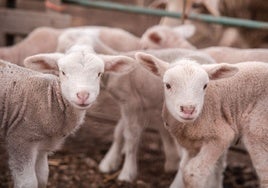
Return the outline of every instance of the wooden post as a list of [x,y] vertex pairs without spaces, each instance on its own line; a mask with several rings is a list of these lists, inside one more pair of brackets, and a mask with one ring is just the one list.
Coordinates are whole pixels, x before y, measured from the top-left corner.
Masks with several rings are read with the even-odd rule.
[[6,5],[7,8],[16,8],[16,0],[7,0]]
[[28,10],[43,11],[45,10],[45,1],[29,0],[17,0],[16,8],[19,9]]
[[2,32],[0,32],[0,46],[5,46],[5,34]]

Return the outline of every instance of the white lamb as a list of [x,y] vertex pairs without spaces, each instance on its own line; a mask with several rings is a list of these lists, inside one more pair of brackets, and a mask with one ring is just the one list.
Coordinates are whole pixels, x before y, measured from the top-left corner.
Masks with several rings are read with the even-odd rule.
[[41,27],[34,30],[24,39],[20,42],[15,45],[7,47],[0,47],[0,59],[1,59],[14,63],[18,65],[23,66],[23,60],[27,57],[35,54],[42,53],[48,53],[55,52],[55,51],[57,47],[57,40],[62,31],[61,29],[57,29],[46,27]]
[[161,76],[164,84],[165,100],[165,104],[163,108],[163,118],[166,123],[166,127],[177,140],[180,146],[185,147],[185,153],[181,162],[179,171],[171,187],[203,188],[212,187],[221,187],[221,181],[215,182],[211,176],[215,176],[214,172],[217,164],[227,150],[231,143],[240,138],[244,143],[251,157],[254,166],[260,179],[261,187],[268,188],[268,151],[267,147],[268,141],[268,109],[267,105],[268,97],[268,64],[261,62],[248,62],[231,65],[227,64],[201,65],[195,61],[185,59],[172,64],[162,61],[156,58],[149,59],[147,54],[137,54],[137,57],[144,66],[156,75]]
[[[88,44],[92,46],[97,53],[108,54],[114,54],[118,52],[123,52],[140,49],[140,39],[131,33],[125,30],[118,28],[107,27],[101,26],[86,26],[82,27],[78,27],[70,28],[65,29],[58,39],[57,51],[61,52],[65,52],[68,48],[77,43]],[[127,45],[126,43],[127,40]]]
[[140,49],[140,39],[131,33],[125,30],[118,28],[107,27],[101,26],[86,26],[82,27],[72,27],[63,29],[59,29],[47,27],[42,27],[34,29],[26,38],[17,44],[10,47],[0,47],[0,58],[22,66],[22,62],[26,57],[40,53],[49,53],[57,51],[60,52],[64,52],[78,41],[87,40],[91,40],[91,44],[97,53],[108,54],[113,54],[119,51],[127,51]]
[[[173,27],[164,26],[158,25],[160,26],[155,26],[147,30],[143,35],[141,39],[141,47],[146,48],[156,49],[169,48],[178,48],[193,49],[197,49],[193,45],[189,43],[186,39],[193,35],[195,31],[195,27],[192,25],[184,25],[172,28]],[[209,55],[219,63],[224,62],[232,63],[236,63],[244,61],[261,61],[268,62],[268,49],[264,48],[251,48],[245,49],[229,47],[213,46],[211,47],[198,49],[196,50],[205,53]],[[189,35],[186,37],[187,33]]]
[[186,40],[195,34],[195,26],[189,24],[187,25],[182,25],[175,27],[166,26],[162,25],[156,25],[149,28],[145,31],[140,40],[140,45],[142,49],[158,49],[175,47],[180,48],[191,49],[195,49],[195,47]]
[[[121,117],[116,126],[114,133],[114,138],[113,143],[108,152],[99,165],[100,171],[107,173],[117,170],[120,166],[124,153],[125,155],[125,160],[121,171],[118,178],[120,180],[131,182],[136,178],[138,169],[137,162],[137,154],[141,135],[144,129],[149,126],[158,129],[163,143],[163,148],[165,152],[165,171],[172,171],[177,170],[178,159],[179,157],[177,153],[173,138],[169,134],[162,124],[161,112],[163,101],[163,97],[162,86],[159,79],[155,76],[147,73],[146,69],[145,69],[137,63],[136,68],[127,74],[118,76],[114,75],[109,75],[106,87],[105,88],[114,98],[119,104],[121,112]],[[195,52],[195,51],[179,49],[167,49],[163,50],[151,50],[149,53],[153,54],[167,61],[172,61],[179,58],[186,57],[197,59],[200,61],[214,63],[214,60],[205,54]],[[130,53],[129,56],[134,56],[135,53]]]
[[47,72],[53,72],[59,75],[59,77],[49,74],[45,74],[24,68],[4,61],[0,61],[1,88],[0,93],[0,116],[1,134],[5,140],[6,146],[9,156],[9,165],[14,182],[14,188],[38,188],[46,187],[48,178],[48,165],[47,156],[49,152],[54,151],[60,147],[66,137],[78,129],[83,122],[86,111],[95,101],[99,93],[100,78],[104,70],[117,72],[122,71],[126,71],[131,68],[133,59],[127,57],[117,56],[98,56],[84,49],[79,48],[79,52],[75,47],[65,54],[56,53],[52,54],[41,54],[29,57],[25,59],[25,66],[30,68]]
[[257,61],[268,62],[268,49],[264,48],[254,48],[244,49],[228,47],[221,47],[213,46],[215,47],[210,47],[197,50],[204,53],[205,53],[211,56],[216,62],[220,63],[224,62],[231,63],[235,63],[249,61]]

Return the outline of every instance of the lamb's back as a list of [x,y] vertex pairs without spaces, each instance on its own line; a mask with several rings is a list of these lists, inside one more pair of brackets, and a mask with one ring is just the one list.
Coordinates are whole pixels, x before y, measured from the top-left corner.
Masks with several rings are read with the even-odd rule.
[[1,87],[0,96],[0,123],[4,137],[12,136],[13,137],[29,138],[33,140],[40,140],[44,138],[58,134],[64,134],[61,130],[65,122],[64,103],[61,97],[58,79],[52,75],[46,75],[10,64],[11,63],[0,62]]

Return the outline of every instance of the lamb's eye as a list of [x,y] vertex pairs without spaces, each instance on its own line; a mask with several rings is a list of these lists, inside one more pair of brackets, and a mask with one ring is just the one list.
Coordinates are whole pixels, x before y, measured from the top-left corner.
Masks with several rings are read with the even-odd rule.
[[66,76],[65,75],[65,72],[63,71],[61,71],[62,75]]
[[165,85],[167,89],[170,89],[171,87],[171,85],[167,83]]
[[205,90],[207,88],[207,84],[205,84],[203,88]]
[[98,77],[101,77],[102,75],[102,73],[100,71],[98,74]]

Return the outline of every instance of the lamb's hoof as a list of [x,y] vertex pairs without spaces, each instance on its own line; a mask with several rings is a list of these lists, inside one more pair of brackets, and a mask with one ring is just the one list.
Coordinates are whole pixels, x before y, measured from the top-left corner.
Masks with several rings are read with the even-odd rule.
[[136,178],[137,174],[135,173],[124,173],[122,170],[119,176],[118,177],[119,182],[120,181],[129,182],[129,183],[133,182]]
[[112,163],[108,162],[107,160],[103,159],[100,164],[99,166],[99,170],[103,173],[110,173],[115,171],[119,169],[120,163],[114,163],[116,162]]

